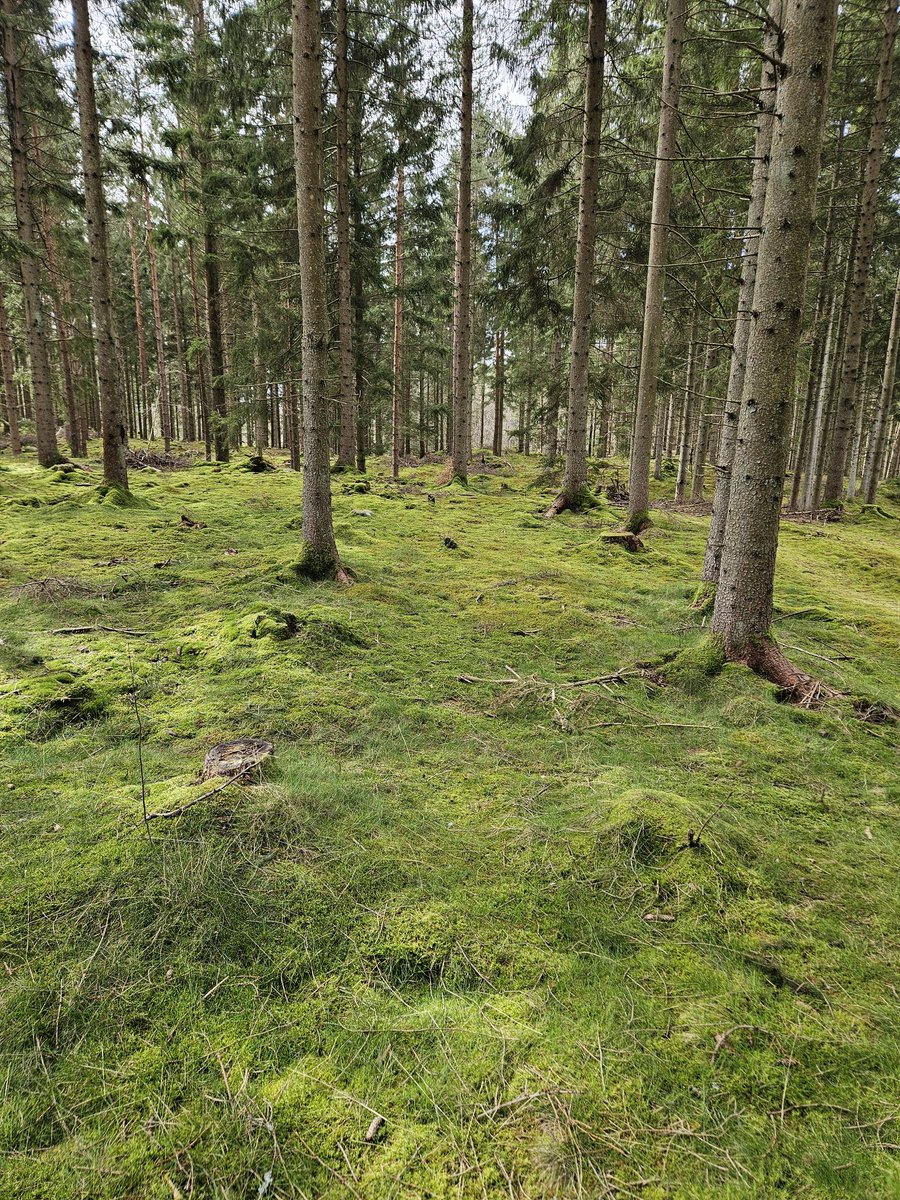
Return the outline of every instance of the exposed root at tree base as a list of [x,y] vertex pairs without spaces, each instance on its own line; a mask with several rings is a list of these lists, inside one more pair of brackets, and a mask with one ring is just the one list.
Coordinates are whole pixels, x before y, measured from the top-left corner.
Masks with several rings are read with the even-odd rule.
[[641,552],[647,548],[644,543],[636,533],[628,531],[615,531],[613,532],[605,533],[601,535],[602,540],[608,544],[619,545],[631,553]]
[[840,696],[840,692],[799,670],[784,654],[773,641],[767,639],[745,649],[743,655],[736,661],[742,661],[755,672],[778,687],[780,698],[807,708],[816,707],[826,700]]
[[347,569],[341,566],[337,566],[335,574],[335,582],[341,586],[352,586],[354,581],[352,576]]
[[554,500],[544,513],[545,519],[550,519],[558,515],[570,507],[569,502],[564,493],[560,493]]

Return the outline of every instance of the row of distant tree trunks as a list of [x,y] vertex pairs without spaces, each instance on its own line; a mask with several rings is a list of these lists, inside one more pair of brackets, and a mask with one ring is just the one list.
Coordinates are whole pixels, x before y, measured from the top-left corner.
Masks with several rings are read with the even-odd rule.
[[[716,448],[716,489],[704,580],[714,587],[723,573],[741,593],[740,637],[760,636],[772,598],[758,600],[735,562],[773,561],[787,460],[794,454],[794,488],[806,477],[804,499],[815,505],[820,477],[824,502],[837,501],[849,467],[855,488],[863,434],[860,388],[862,341],[897,17],[893,0],[885,8],[881,53],[839,329],[834,301],[820,348],[814,348],[805,402],[794,404],[797,356],[828,86],[836,13],[824,0],[794,6],[786,15],[774,0],[766,24],[751,191],[729,381]],[[334,409],[327,381],[330,332],[325,269],[321,100],[309,93],[309,80],[321,74],[321,15],[318,3],[293,4],[293,123],[302,308],[301,336],[304,509],[325,508],[308,523],[336,563],[327,489]],[[663,300],[672,180],[678,157],[675,134],[687,13],[683,0],[669,0],[636,408],[631,430],[628,527],[636,534],[649,520],[649,478],[654,452],[658,474],[676,409],[672,397],[664,417],[659,395]],[[588,19],[580,193],[574,270],[564,486],[550,513],[580,507],[588,476],[590,381],[600,146],[603,112],[606,4],[591,0]],[[107,223],[86,0],[73,0],[76,76],[93,303],[94,363],[107,483],[127,487],[124,459],[129,397],[118,376]],[[463,0],[460,45],[460,138],[449,402],[442,431],[450,461],[448,477],[465,482],[472,441],[472,242],[473,4]],[[337,3],[337,273],[340,376],[338,466],[362,465],[368,437],[360,374],[353,378],[353,276],[348,255],[350,238],[346,3]],[[219,277],[218,230],[207,220],[203,235],[208,381],[200,369],[198,413],[187,400],[189,355],[184,354],[183,432],[198,426],[218,459],[227,459],[240,425],[227,385],[225,304]],[[22,255],[21,272],[38,456],[46,466],[58,460],[50,362],[37,255]],[[694,459],[693,497],[701,495],[712,418],[702,407],[713,356],[709,333],[698,335],[698,297],[688,350],[680,425],[679,494],[685,495],[687,462]],[[29,163],[15,44],[15,0],[5,0],[4,57],[18,235],[23,244],[37,245],[36,206],[29,189]],[[391,427],[395,474],[408,410],[403,328],[404,177],[402,155],[397,168]],[[167,445],[177,428],[168,382],[150,204],[143,190],[156,347],[159,426]],[[896,306],[882,384],[864,460],[863,485],[868,495],[884,466],[897,324]],[[134,225],[130,223],[141,383],[130,390],[134,423],[148,427],[148,366],[143,340]],[[257,369],[253,421],[254,441],[281,440],[280,405]],[[505,329],[495,332],[493,448],[501,450],[506,366]],[[733,456],[745,456],[763,429],[769,456],[732,496]],[[87,414],[80,410],[60,343],[72,441],[82,443]],[[284,424],[296,463],[301,441],[292,380],[284,385]],[[798,90],[793,62],[802,62],[810,46],[819,53],[815,87]],[[730,646],[734,637],[722,588],[716,596],[713,626]],[[201,56],[205,35],[203,4],[194,0],[195,55]],[[200,328],[197,270],[190,256],[190,288],[197,332]],[[780,249],[780,270],[766,284],[761,267]],[[556,420],[548,394],[547,442],[555,440]],[[738,529],[761,540],[753,548],[739,544]],[[828,428],[827,381],[837,384]],[[780,156],[790,187],[770,167]],[[797,136],[785,150],[784,127]],[[746,604],[759,613],[747,622]]]

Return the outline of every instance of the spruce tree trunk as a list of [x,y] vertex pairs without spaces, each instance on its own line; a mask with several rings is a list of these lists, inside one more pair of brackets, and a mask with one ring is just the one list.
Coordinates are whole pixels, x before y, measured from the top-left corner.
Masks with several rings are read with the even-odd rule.
[[209,415],[216,462],[226,462],[230,461],[230,444],[227,400],[224,377],[225,373],[219,267],[218,238],[212,224],[207,224],[204,233],[204,269],[206,290],[207,329],[210,370],[211,410]]
[[824,437],[826,421],[828,383],[831,376],[831,354],[836,339],[835,320],[837,299],[835,295],[832,299],[831,308],[825,339],[818,383],[818,392],[813,420],[802,507],[808,511],[814,509],[816,505],[818,485],[818,471]]
[[254,338],[254,399],[253,403],[254,423],[254,442],[257,455],[262,455],[268,444],[268,403],[265,382],[265,370],[260,347],[261,331],[258,302],[255,295],[251,307]]
[[552,516],[567,508],[578,508],[584,504],[587,482],[586,440],[588,408],[588,393],[595,262],[600,141],[602,129],[604,66],[607,7],[606,0],[589,0],[584,95],[582,148],[572,321],[571,328],[565,474],[561,492],[545,515]]
[[693,430],[693,415],[695,408],[695,377],[697,357],[697,319],[698,307],[695,303],[693,314],[689,341],[682,415],[680,426],[680,444],[678,469],[676,479],[675,498],[676,502],[683,502],[686,496],[690,466]]
[[355,383],[352,338],[351,300],[350,205],[349,196],[348,59],[347,0],[336,0],[335,76],[336,94],[335,110],[336,128],[336,216],[338,311],[338,333],[340,376],[338,453],[335,468],[341,470],[353,467],[356,448],[357,394]]
[[12,349],[3,283],[0,281],[0,370],[2,374],[4,389],[6,421],[9,435],[11,454],[16,455],[20,454],[22,449],[19,425],[19,406],[18,391],[15,375],[15,366]]
[[[149,373],[142,313],[138,249],[133,219],[130,214],[127,223],[128,227],[132,267],[132,273],[135,308],[135,318],[140,376],[139,380],[140,386],[137,398],[138,418],[138,427],[143,438],[147,436],[147,416],[149,405]],[[153,432],[151,418],[149,429],[151,437]]]
[[547,433],[545,458],[548,465],[554,465],[559,455],[558,438],[559,411],[562,386],[560,375],[562,367],[562,353],[560,334],[554,332],[551,343],[550,360],[550,379],[547,391],[547,404],[546,427]]
[[898,271],[887,347],[881,383],[881,388],[872,431],[870,437],[862,485],[863,501],[874,505],[879,478],[894,391],[898,353],[900,346],[900,271]]
[[99,389],[105,483],[111,486],[128,488],[125,454],[127,442],[124,408],[120,392],[115,338],[106,207],[103,183],[93,69],[93,54],[89,23],[88,0],[72,0],[76,79],[85,192],[85,206],[95,327],[95,342]]
[[499,457],[503,451],[503,436],[505,385],[505,336],[503,328],[497,328],[495,339],[494,419],[492,445],[492,453]]
[[347,578],[340,566],[333,532],[330,475],[330,407],[326,384],[329,329],[326,294],[324,238],[324,200],[322,182],[322,69],[320,0],[292,0],[292,63],[293,131],[296,183],[302,318],[302,366],[304,443],[302,521],[304,544],[300,570],[313,578]]
[[456,222],[455,250],[452,373],[452,408],[451,477],[466,483],[471,447],[471,343],[472,199],[471,194],[473,95],[473,51],[474,23],[473,0],[462,0],[460,154]]
[[868,283],[874,243],[879,176],[887,122],[894,49],[898,24],[898,0],[888,0],[884,12],[878,81],[864,164],[863,181],[859,199],[859,229],[856,242],[846,335],[838,396],[835,428],[831,443],[823,499],[824,504],[834,504],[840,500],[849,445],[856,422],[856,408]]
[[20,15],[17,0],[2,0],[3,67],[6,87],[6,102],[17,237],[26,249],[19,260],[22,288],[26,341],[30,363],[38,460],[42,467],[51,467],[60,461],[56,435],[56,421],[53,402],[47,333],[41,289],[39,248],[30,183],[26,124],[19,56],[16,43],[16,26]]
[[769,174],[769,157],[772,143],[777,77],[774,61],[777,57],[782,11],[782,0],[771,0],[762,48],[765,56],[762,65],[749,204],[743,244],[740,282],[731,361],[717,454],[713,507],[703,566],[702,579],[705,584],[717,584],[730,491],[731,469],[735,451],[738,421],[745,378],[747,348],[751,325],[760,233]]
[[[206,352],[202,350],[197,359],[197,374],[199,397],[199,410],[201,430],[205,447],[205,457],[208,462],[212,454],[212,438]],[[194,335],[197,340],[202,340],[204,327],[201,316],[201,305],[193,242],[189,237],[187,242],[189,269],[194,327]]]
[[143,189],[143,194],[151,286],[151,292],[157,359],[158,389],[161,431],[166,453],[170,451],[173,432],[172,410],[166,369],[165,346],[155,248],[153,244],[153,231],[152,216],[148,189],[145,182]]
[[808,260],[815,219],[815,203],[836,25],[836,0],[787,0],[782,73],[777,98],[769,178],[758,253],[757,276],[729,504],[712,625],[729,660],[745,662],[794,694],[807,692],[810,681],[788,663],[771,638],[774,573],[792,401]]
[[397,172],[394,262],[394,315],[392,369],[392,477],[399,480],[399,469],[401,426],[400,418],[403,395],[403,368],[404,307],[403,303],[404,259],[403,231],[405,195],[403,164],[401,160]]
[[[63,288],[59,270],[50,211],[42,196],[40,203],[41,222],[48,269],[51,283],[51,300],[62,372],[67,418],[67,430],[71,456],[75,457],[87,455],[86,437],[81,427],[72,374],[68,335],[62,309]],[[32,133],[36,166],[40,172],[43,166],[42,162],[40,134],[37,124],[32,122]]]
[[649,523],[649,487],[652,435],[662,334],[663,302],[666,268],[668,234],[680,93],[681,64],[687,9],[686,0],[668,0],[667,10],[661,105],[656,155],[641,353],[629,476],[629,504],[625,527],[636,534]]

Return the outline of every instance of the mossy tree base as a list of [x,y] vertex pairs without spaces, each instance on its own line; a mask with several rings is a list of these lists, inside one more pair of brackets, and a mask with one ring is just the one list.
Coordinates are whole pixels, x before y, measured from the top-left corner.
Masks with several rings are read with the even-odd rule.
[[704,615],[711,613],[714,606],[717,589],[717,582],[710,580],[702,580],[698,587],[691,604],[691,608]]
[[544,516],[549,519],[554,517],[564,511],[583,512],[597,507],[601,504],[586,485],[573,492],[563,491],[559,494],[545,512]]

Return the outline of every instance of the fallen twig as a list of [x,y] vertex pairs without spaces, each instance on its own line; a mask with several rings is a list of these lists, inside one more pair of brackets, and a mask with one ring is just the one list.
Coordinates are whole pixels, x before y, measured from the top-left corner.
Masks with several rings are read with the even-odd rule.
[[92,625],[60,628],[49,631],[55,635],[63,635],[82,634],[90,632],[97,631],[116,633],[132,637],[139,637],[150,636],[149,631],[144,631],[111,627],[104,625]]
[[253,762],[219,786],[175,809],[151,813],[146,816],[145,820],[164,819],[180,816],[189,809],[203,801],[212,797],[237,781],[256,767],[259,763]]

